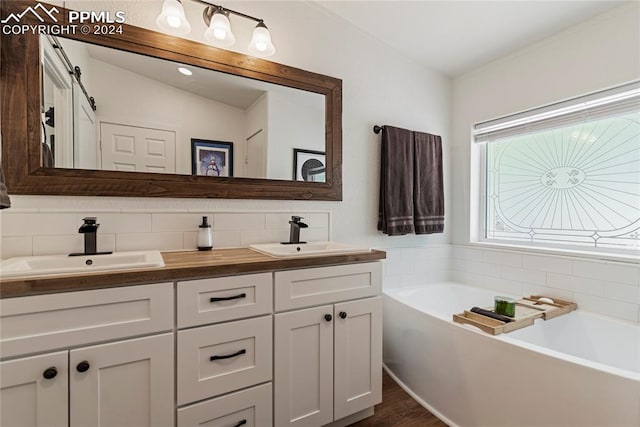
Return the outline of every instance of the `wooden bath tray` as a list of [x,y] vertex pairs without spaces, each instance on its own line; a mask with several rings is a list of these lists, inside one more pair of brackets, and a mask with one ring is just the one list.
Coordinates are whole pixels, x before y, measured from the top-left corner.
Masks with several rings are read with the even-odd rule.
[[[463,313],[453,315],[453,321],[457,323],[473,325],[490,334],[495,335],[506,333],[529,326],[534,324],[535,319],[541,318],[545,320],[551,319],[577,309],[576,303],[553,298],[554,303],[538,302],[542,295],[532,295],[529,297],[525,297],[516,301],[516,312],[512,322],[505,322],[487,317],[482,315],[465,310]],[[493,307],[485,309],[493,311]]]

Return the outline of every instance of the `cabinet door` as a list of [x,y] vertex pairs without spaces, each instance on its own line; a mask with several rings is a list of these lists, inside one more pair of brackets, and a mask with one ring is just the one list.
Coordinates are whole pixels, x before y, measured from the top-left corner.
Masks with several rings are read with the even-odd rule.
[[335,305],[335,362],[334,394],[335,402],[334,410],[336,420],[372,406],[381,402],[382,398],[382,297],[366,299],[343,303]]
[[173,372],[174,356],[173,333],[105,344],[70,351],[70,427],[174,426],[174,376]]
[[1,404],[0,419],[0,425],[10,427],[29,427],[33,426],[62,427],[68,425],[68,356],[67,351],[20,359],[0,363],[0,400]]
[[274,425],[279,427],[290,426],[303,426],[308,427],[324,425],[333,421],[333,305],[319,307],[275,315],[274,376],[274,404],[275,410]]

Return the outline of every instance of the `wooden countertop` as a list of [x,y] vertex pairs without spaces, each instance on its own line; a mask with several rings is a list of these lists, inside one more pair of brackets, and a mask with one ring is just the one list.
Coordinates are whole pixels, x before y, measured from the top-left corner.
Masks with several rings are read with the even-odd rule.
[[265,272],[280,270],[374,261],[387,258],[384,251],[373,250],[368,253],[282,259],[275,258],[244,248],[236,249],[220,249],[204,252],[193,251],[167,252],[161,253],[166,266],[159,268],[104,271],[100,272],[62,275],[38,276],[0,280],[0,298],[6,298],[75,291],[165,282],[242,274]]

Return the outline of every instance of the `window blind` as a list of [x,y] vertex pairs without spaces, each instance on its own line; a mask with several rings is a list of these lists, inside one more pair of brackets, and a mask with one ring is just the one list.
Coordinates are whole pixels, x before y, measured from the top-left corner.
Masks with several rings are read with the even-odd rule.
[[627,84],[542,107],[484,122],[478,123],[474,126],[473,134],[475,143],[482,143],[530,133],[566,126],[633,111],[638,111],[640,107],[640,81]]

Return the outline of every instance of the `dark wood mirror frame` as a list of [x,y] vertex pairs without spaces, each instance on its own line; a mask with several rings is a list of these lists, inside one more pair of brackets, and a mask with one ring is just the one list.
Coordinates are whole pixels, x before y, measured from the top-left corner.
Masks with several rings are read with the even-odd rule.
[[[123,34],[106,35],[80,34],[64,36],[77,40],[145,55],[156,57],[317,93],[325,95],[326,155],[326,183],[314,183],[246,178],[226,178],[115,171],[45,168],[41,166],[40,104],[41,76],[38,34],[2,35],[0,40],[1,54],[0,76],[1,80],[2,165],[10,194],[104,196],[251,199],[306,200],[340,201],[342,197],[342,80],[198,43],[129,25],[123,24]],[[11,13],[20,13],[30,6],[35,6],[38,2],[25,0],[1,2],[1,17],[5,18]],[[43,24],[30,14],[25,14],[20,24],[59,25],[51,21]],[[69,11],[59,6],[59,17],[67,17]]]

